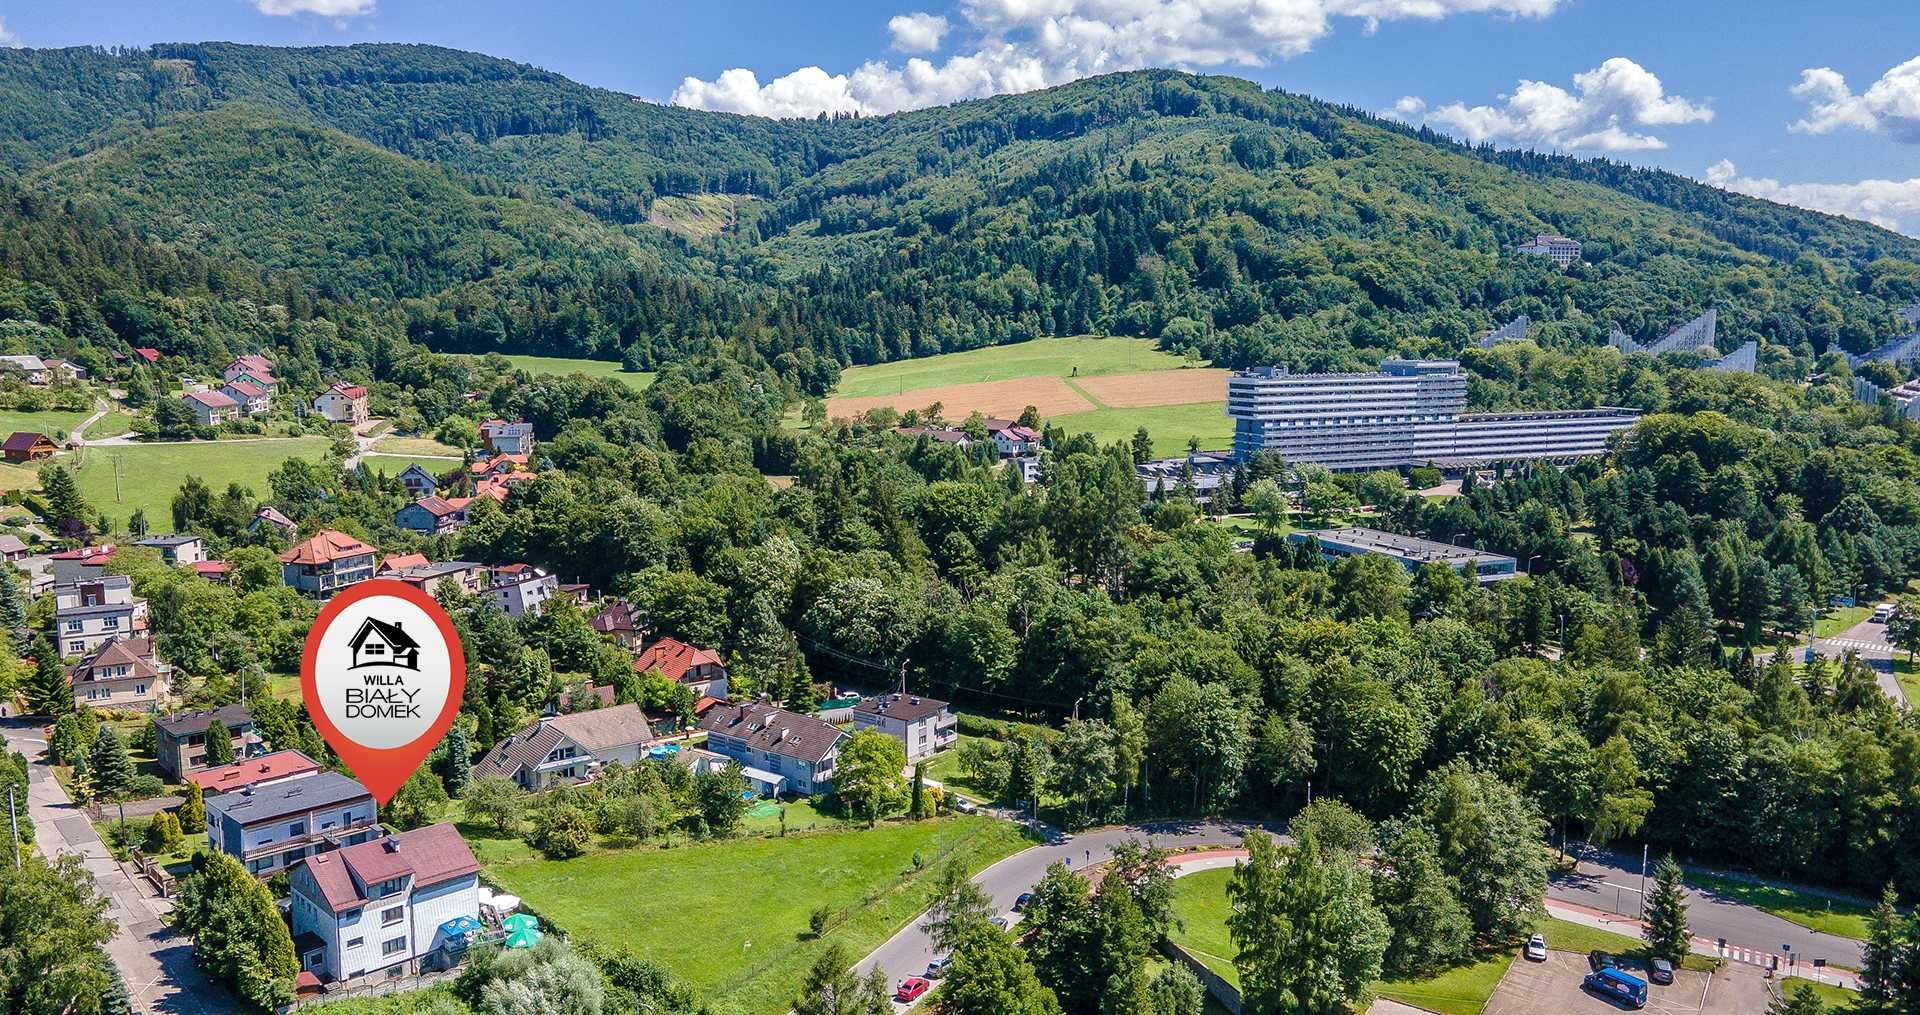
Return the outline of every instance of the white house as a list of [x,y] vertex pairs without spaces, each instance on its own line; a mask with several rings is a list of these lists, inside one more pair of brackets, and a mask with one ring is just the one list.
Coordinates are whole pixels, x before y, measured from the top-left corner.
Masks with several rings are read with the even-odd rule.
[[499,419],[492,419],[481,423],[478,429],[480,434],[494,454],[519,455],[531,455],[535,441],[533,425],[524,420],[507,421]]
[[47,385],[50,380],[50,371],[47,365],[40,357],[32,355],[0,355],[0,372],[16,373],[22,376],[31,385]]
[[368,390],[365,386],[351,385],[344,382],[335,382],[312,402],[312,410],[330,421],[353,423],[362,422],[369,418],[368,401]]
[[198,423],[203,426],[214,426],[236,419],[240,413],[239,403],[233,398],[221,392],[208,390],[186,391],[180,398],[193,412]]
[[510,617],[517,618],[530,613],[537,614],[543,611],[546,602],[558,593],[559,585],[555,577],[543,569],[527,565],[514,565],[495,570],[495,577],[486,590],[495,605]]
[[239,413],[246,416],[265,415],[271,411],[271,390],[246,377],[226,381],[219,391],[237,404]]
[[525,789],[538,789],[585,778],[609,762],[636,763],[654,739],[641,708],[635,702],[543,718],[499,743],[472,769],[475,776],[498,775],[513,779]]
[[428,470],[416,461],[402,471],[398,477],[410,497],[416,499],[435,493],[440,485],[439,480]]
[[164,562],[172,566],[187,566],[209,559],[206,553],[203,538],[193,535],[168,535],[140,539],[137,545],[153,548],[158,552]]
[[902,742],[907,762],[914,762],[957,743],[957,720],[946,702],[919,696],[894,693],[865,698],[853,710],[854,729],[878,729]]
[[249,787],[205,798],[206,829],[210,847],[241,861],[250,873],[267,877],[309,856],[376,838],[380,833],[375,799],[360,782],[337,772],[322,772],[305,778]]
[[838,753],[849,735],[833,725],[810,715],[802,715],[759,702],[741,704],[723,703],[714,705],[702,716],[698,727],[709,734],[706,749],[740,763],[748,780],[764,792],[786,790],[807,796],[831,792]]
[[325,982],[348,980],[400,967],[395,974],[417,971],[426,960],[465,951],[468,931],[461,929],[462,917],[469,928],[480,918],[478,860],[451,823],[441,823],[387,836],[309,858],[290,875],[290,911],[295,949],[302,970]]
[[78,655],[91,652],[113,639],[135,637],[144,633],[148,626],[148,602],[133,595],[131,579],[124,575],[107,575],[95,580],[57,586],[55,590],[55,630],[60,651],[66,655]]

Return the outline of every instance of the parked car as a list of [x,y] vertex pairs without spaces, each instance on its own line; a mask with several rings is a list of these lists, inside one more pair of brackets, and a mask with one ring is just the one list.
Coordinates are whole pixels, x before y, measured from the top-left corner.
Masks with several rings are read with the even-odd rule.
[[1665,958],[1655,957],[1648,960],[1649,978],[1654,984],[1671,985],[1674,981],[1674,967],[1672,962]]
[[1619,957],[1601,950],[1595,950],[1590,952],[1588,957],[1590,968],[1595,972],[1612,968],[1617,968],[1620,964]]
[[919,977],[913,977],[902,981],[895,995],[895,1000],[902,1003],[911,1003],[923,996],[931,987],[931,983],[927,979]]
[[1013,906],[1013,910],[1017,912],[1024,912],[1032,897],[1032,892],[1022,892],[1017,898]]
[[1546,940],[1542,934],[1535,933],[1526,942],[1524,954],[1529,961],[1544,962],[1547,958],[1547,951]]
[[959,798],[955,806],[960,813],[967,814],[973,814],[978,810],[977,805],[965,798]]
[[943,977],[951,962],[950,956],[939,956],[930,962],[925,975],[926,979],[937,980]]
[[997,929],[1004,931],[1010,928],[1010,923],[1005,916],[997,915],[991,918],[990,923]]
[[1616,968],[1603,968],[1589,974],[1583,979],[1583,987],[1589,991],[1635,1009],[1644,1008],[1647,1001],[1647,984],[1639,978]]

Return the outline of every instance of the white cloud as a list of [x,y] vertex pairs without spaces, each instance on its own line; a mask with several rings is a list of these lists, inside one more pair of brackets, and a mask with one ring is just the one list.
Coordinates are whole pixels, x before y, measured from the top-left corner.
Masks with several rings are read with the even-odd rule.
[[287,16],[301,14],[309,14],[331,18],[344,19],[373,13],[377,0],[253,0],[253,4],[260,13],[273,16]]
[[918,12],[908,15],[896,15],[889,20],[888,27],[892,37],[892,47],[898,51],[912,53],[923,53],[937,50],[950,27],[949,21],[944,17],[923,12]]
[[[1332,31],[1337,18],[1358,20],[1369,30],[1386,21],[1433,20],[1467,13],[1543,18],[1572,0],[961,0],[959,14],[972,41],[969,50],[937,63],[916,56],[899,65],[877,59],[841,75],[810,66],[761,84],[754,72],[738,67],[710,80],[687,77],[671,100],[681,105],[773,116],[800,116],[826,111],[879,114],[993,94],[1031,90],[1097,74],[1156,66],[1191,67],[1257,66],[1305,53]],[[916,13],[889,21],[896,49],[918,53],[936,50],[950,26],[942,19]],[[927,30],[932,20],[942,22],[939,34]]]
[[1769,200],[1863,220],[1912,236],[1920,236],[1920,176],[1904,181],[1873,179],[1850,183],[1785,183],[1772,179],[1740,176],[1734,162],[1724,159],[1707,169],[1706,179],[1711,185]]
[[3,19],[0,19],[0,47],[12,48],[22,45],[20,37],[7,28]]
[[1920,56],[1889,70],[1863,93],[1855,96],[1841,73],[1826,67],[1806,69],[1791,93],[1810,103],[1809,116],[1791,125],[1792,130],[1823,135],[1843,127],[1885,133],[1905,143],[1920,144]]
[[1521,80],[1512,94],[1502,96],[1502,105],[1467,106],[1459,101],[1432,108],[1420,97],[1405,96],[1382,115],[1449,129],[1471,142],[1610,152],[1663,149],[1667,142],[1645,129],[1710,121],[1714,114],[1706,103],[1667,94],[1659,77],[1632,60],[1614,56],[1592,70],[1573,75],[1574,92],[1546,82]]

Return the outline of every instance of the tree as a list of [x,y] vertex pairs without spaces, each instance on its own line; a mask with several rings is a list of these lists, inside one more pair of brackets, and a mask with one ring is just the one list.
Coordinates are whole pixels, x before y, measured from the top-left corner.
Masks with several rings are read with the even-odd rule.
[[1266,833],[1255,831],[1244,837],[1249,858],[1237,865],[1227,893],[1233,907],[1226,924],[1239,953],[1234,964],[1240,975],[1244,1010],[1262,1015],[1296,1012],[1326,1015],[1341,1011],[1378,977],[1391,932],[1368,896],[1365,879],[1353,858],[1340,854],[1324,855],[1310,833],[1300,838],[1290,857]]
[[1054,861],[1033,888],[1022,925],[1027,932],[1026,949],[1039,978],[1054,990],[1063,1010],[1076,1015],[1096,1009],[1105,982],[1098,973],[1097,932],[1089,887],[1085,879],[1067,868],[1063,861]]
[[793,1004],[793,1015],[863,1015],[863,985],[851,970],[852,962],[843,946],[836,942],[829,945],[815,960],[802,984],[800,993]]
[[405,831],[435,822],[448,802],[448,796],[440,777],[428,766],[422,766],[414,771],[399,788],[382,812],[384,819]]
[[1623,736],[1614,735],[1594,752],[1592,774],[1595,809],[1589,822],[1589,837],[1595,844],[1603,844],[1619,836],[1637,834],[1653,804],[1652,794],[1640,785],[1642,777],[1640,768],[1631,748]]
[[1205,1002],[1205,993],[1200,981],[1186,965],[1178,963],[1169,963],[1152,980],[1149,990],[1152,1001],[1153,1015],[1201,1015]]
[[1390,977],[1411,976],[1456,962],[1469,954],[1474,930],[1470,916],[1458,897],[1457,884],[1444,868],[1431,832],[1422,825],[1400,821],[1389,821],[1382,830],[1384,864],[1376,880],[1375,897],[1394,934],[1383,958],[1383,968]]
[[178,820],[184,834],[198,834],[205,826],[205,815],[203,793],[198,783],[189,780],[184,788],[183,801],[178,810]]
[[1405,620],[1407,616],[1407,599],[1411,581],[1405,569],[1391,558],[1373,554],[1361,554],[1343,558],[1333,568],[1334,598],[1342,619],[1373,618]]
[[1095,808],[1109,800],[1113,794],[1117,761],[1113,730],[1101,720],[1070,721],[1063,732],[1058,748],[1053,783],[1059,793],[1078,804],[1080,823],[1085,825]]
[[106,917],[108,903],[78,854],[67,854],[50,861],[31,850],[23,850],[18,870],[9,854],[0,865],[0,900],[4,900],[4,917],[0,925],[0,1010],[28,1015],[61,1015],[68,1012],[91,1015],[102,1012],[101,997],[111,986],[101,950],[115,933],[115,924]]
[[536,810],[527,841],[550,859],[569,859],[581,855],[590,843],[592,835],[592,821],[585,811],[571,802],[562,800],[548,803]]
[[162,811],[151,818],[146,838],[145,846],[149,853],[158,854],[170,853],[178,849],[184,839],[184,833],[181,823],[172,812]]
[[1884,1009],[1894,1000],[1902,948],[1901,934],[1902,930],[1897,894],[1894,886],[1890,881],[1884,888],[1870,923],[1859,980],[1862,998],[1872,1010]]
[[1269,534],[1277,534],[1284,529],[1288,521],[1290,506],[1288,499],[1277,483],[1271,477],[1253,482],[1242,496],[1242,503]]
[[524,812],[526,796],[510,777],[497,775],[484,775],[470,782],[464,797],[465,814],[470,818],[491,823],[502,833],[511,833],[518,830]]
[[89,758],[96,794],[110,799],[124,796],[131,787],[135,771],[123,740],[112,725],[103,725],[95,739]]
[[28,629],[27,603],[19,582],[11,568],[0,568],[0,624],[10,635],[16,654],[25,654],[31,644],[31,633]]
[[228,729],[216,719],[209,727],[206,737],[205,764],[209,767],[216,767],[233,763],[236,759],[235,750],[232,744]]
[[457,723],[449,729],[446,741],[446,790],[452,796],[459,797],[471,781],[471,751],[465,730]]
[[990,920],[994,912],[993,903],[979,886],[971,881],[964,866],[956,861],[949,861],[940,869],[933,899],[926,916],[926,929],[931,942],[937,950],[951,952],[972,932],[981,928],[992,930]]
[[734,833],[745,816],[749,804],[747,783],[738,763],[730,762],[719,770],[706,770],[695,775],[695,796],[701,817],[710,832],[715,835],[724,836]]
[[1131,439],[1131,451],[1132,459],[1135,464],[1140,464],[1153,460],[1153,441],[1150,431],[1143,425],[1137,428]]
[[1459,883],[1461,900],[1471,916],[1477,932],[1495,941],[1512,941],[1529,930],[1541,918],[1547,878],[1547,853],[1539,847],[1545,825],[1531,803],[1512,787],[1457,760],[1429,774],[1416,791],[1409,815],[1432,832],[1443,865]]
[[1682,884],[1682,871],[1672,855],[1668,854],[1656,865],[1655,885],[1646,902],[1643,936],[1652,955],[1664,957],[1676,964],[1689,953],[1691,940],[1685,908],[1685,890]]
[[1781,993],[1770,1000],[1767,1010],[1767,1015],[1824,1015],[1827,1009],[1812,985],[1803,983],[1795,986],[1789,993],[1783,986]]
[[854,733],[842,747],[835,769],[835,790],[853,814],[866,818],[870,826],[902,803],[906,787],[901,773],[905,766],[905,753],[900,741],[877,729],[865,729]]
[[1920,597],[1902,596],[1897,599],[1895,609],[1887,621],[1886,634],[1888,641],[1895,646],[1908,652],[1910,663],[1914,660],[1916,652],[1920,652]]
[[968,930],[953,947],[950,966],[942,983],[942,1012],[946,1015],[1060,1015],[1061,1008],[1053,992],[1040,981],[1023,951],[1006,935],[987,925],[977,925]]
[[63,538],[77,538],[85,535],[93,512],[82,495],[72,474],[64,465],[49,462],[41,466],[39,473],[43,496],[47,505],[46,517]]
[[35,713],[58,717],[66,715],[75,709],[73,691],[59,654],[52,640],[43,634],[34,643],[34,673],[27,686],[28,705]]
[[229,985],[241,998],[259,1008],[271,1009],[291,1002],[299,967],[287,923],[280,917],[272,891],[231,856],[218,852],[201,854],[195,858],[193,872],[180,880],[172,920],[176,927],[193,938],[196,962],[214,978]]

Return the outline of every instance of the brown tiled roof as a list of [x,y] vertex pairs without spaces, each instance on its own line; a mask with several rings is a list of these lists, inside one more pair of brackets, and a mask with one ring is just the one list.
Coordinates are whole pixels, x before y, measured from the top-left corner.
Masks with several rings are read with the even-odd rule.
[[408,568],[428,565],[429,561],[425,555],[420,553],[390,555],[382,560],[379,566],[379,571],[383,574]]
[[295,527],[294,523],[274,507],[267,505],[262,507],[255,513],[255,520],[262,521],[284,528],[291,529]]
[[237,379],[226,382],[225,388],[238,393],[249,399],[263,396],[268,393],[266,389],[244,379]]
[[595,630],[604,633],[613,633],[631,631],[637,632],[641,629],[635,617],[633,607],[624,599],[612,599],[590,619],[590,624]]
[[654,671],[675,682],[681,681],[694,666],[704,664],[724,665],[724,661],[715,651],[696,647],[670,637],[660,639],[643,649],[635,659],[634,668],[641,673]]
[[13,432],[0,447],[3,451],[31,451],[37,445],[43,442],[52,445],[52,441],[43,434],[36,432]]
[[631,745],[647,743],[654,738],[637,703],[620,705],[547,718],[521,730],[492,748],[475,768],[475,773],[512,776],[523,767],[539,765],[562,739],[571,739],[589,753],[596,754]]
[[359,885],[370,885],[411,874],[415,891],[479,871],[477,859],[452,824],[443,822],[306,858],[305,862],[330,910],[337,913],[369,902]]
[[146,638],[113,638],[102,645],[91,655],[74,664],[68,671],[69,681],[78,681],[97,668],[125,665],[130,667],[129,677],[116,679],[146,678],[151,679],[158,676],[159,672],[151,641]]
[[795,757],[812,764],[819,763],[846,734],[837,727],[815,717],[802,715],[759,702],[724,704],[713,707],[700,720],[699,727],[710,734],[717,733],[743,740],[752,748],[784,756]]
[[344,533],[334,530],[322,530],[310,539],[291,548],[279,556],[281,563],[318,564],[329,563],[342,558],[375,553],[374,548]]
[[234,399],[218,391],[206,390],[188,392],[183,395],[185,399],[198,403],[211,409],[233,408],[238,404]]
[[916,722],[945,710],[948,706],[947,702],[925,697],[894,693],[874,696],[864,699],[855,708],[855,713],[889,717],[911,723]]
[[459,506],[448,500],[435,495],[428,495],[414,502],[415,506],[420,507],[436,518],[456,513],[460,510]]

